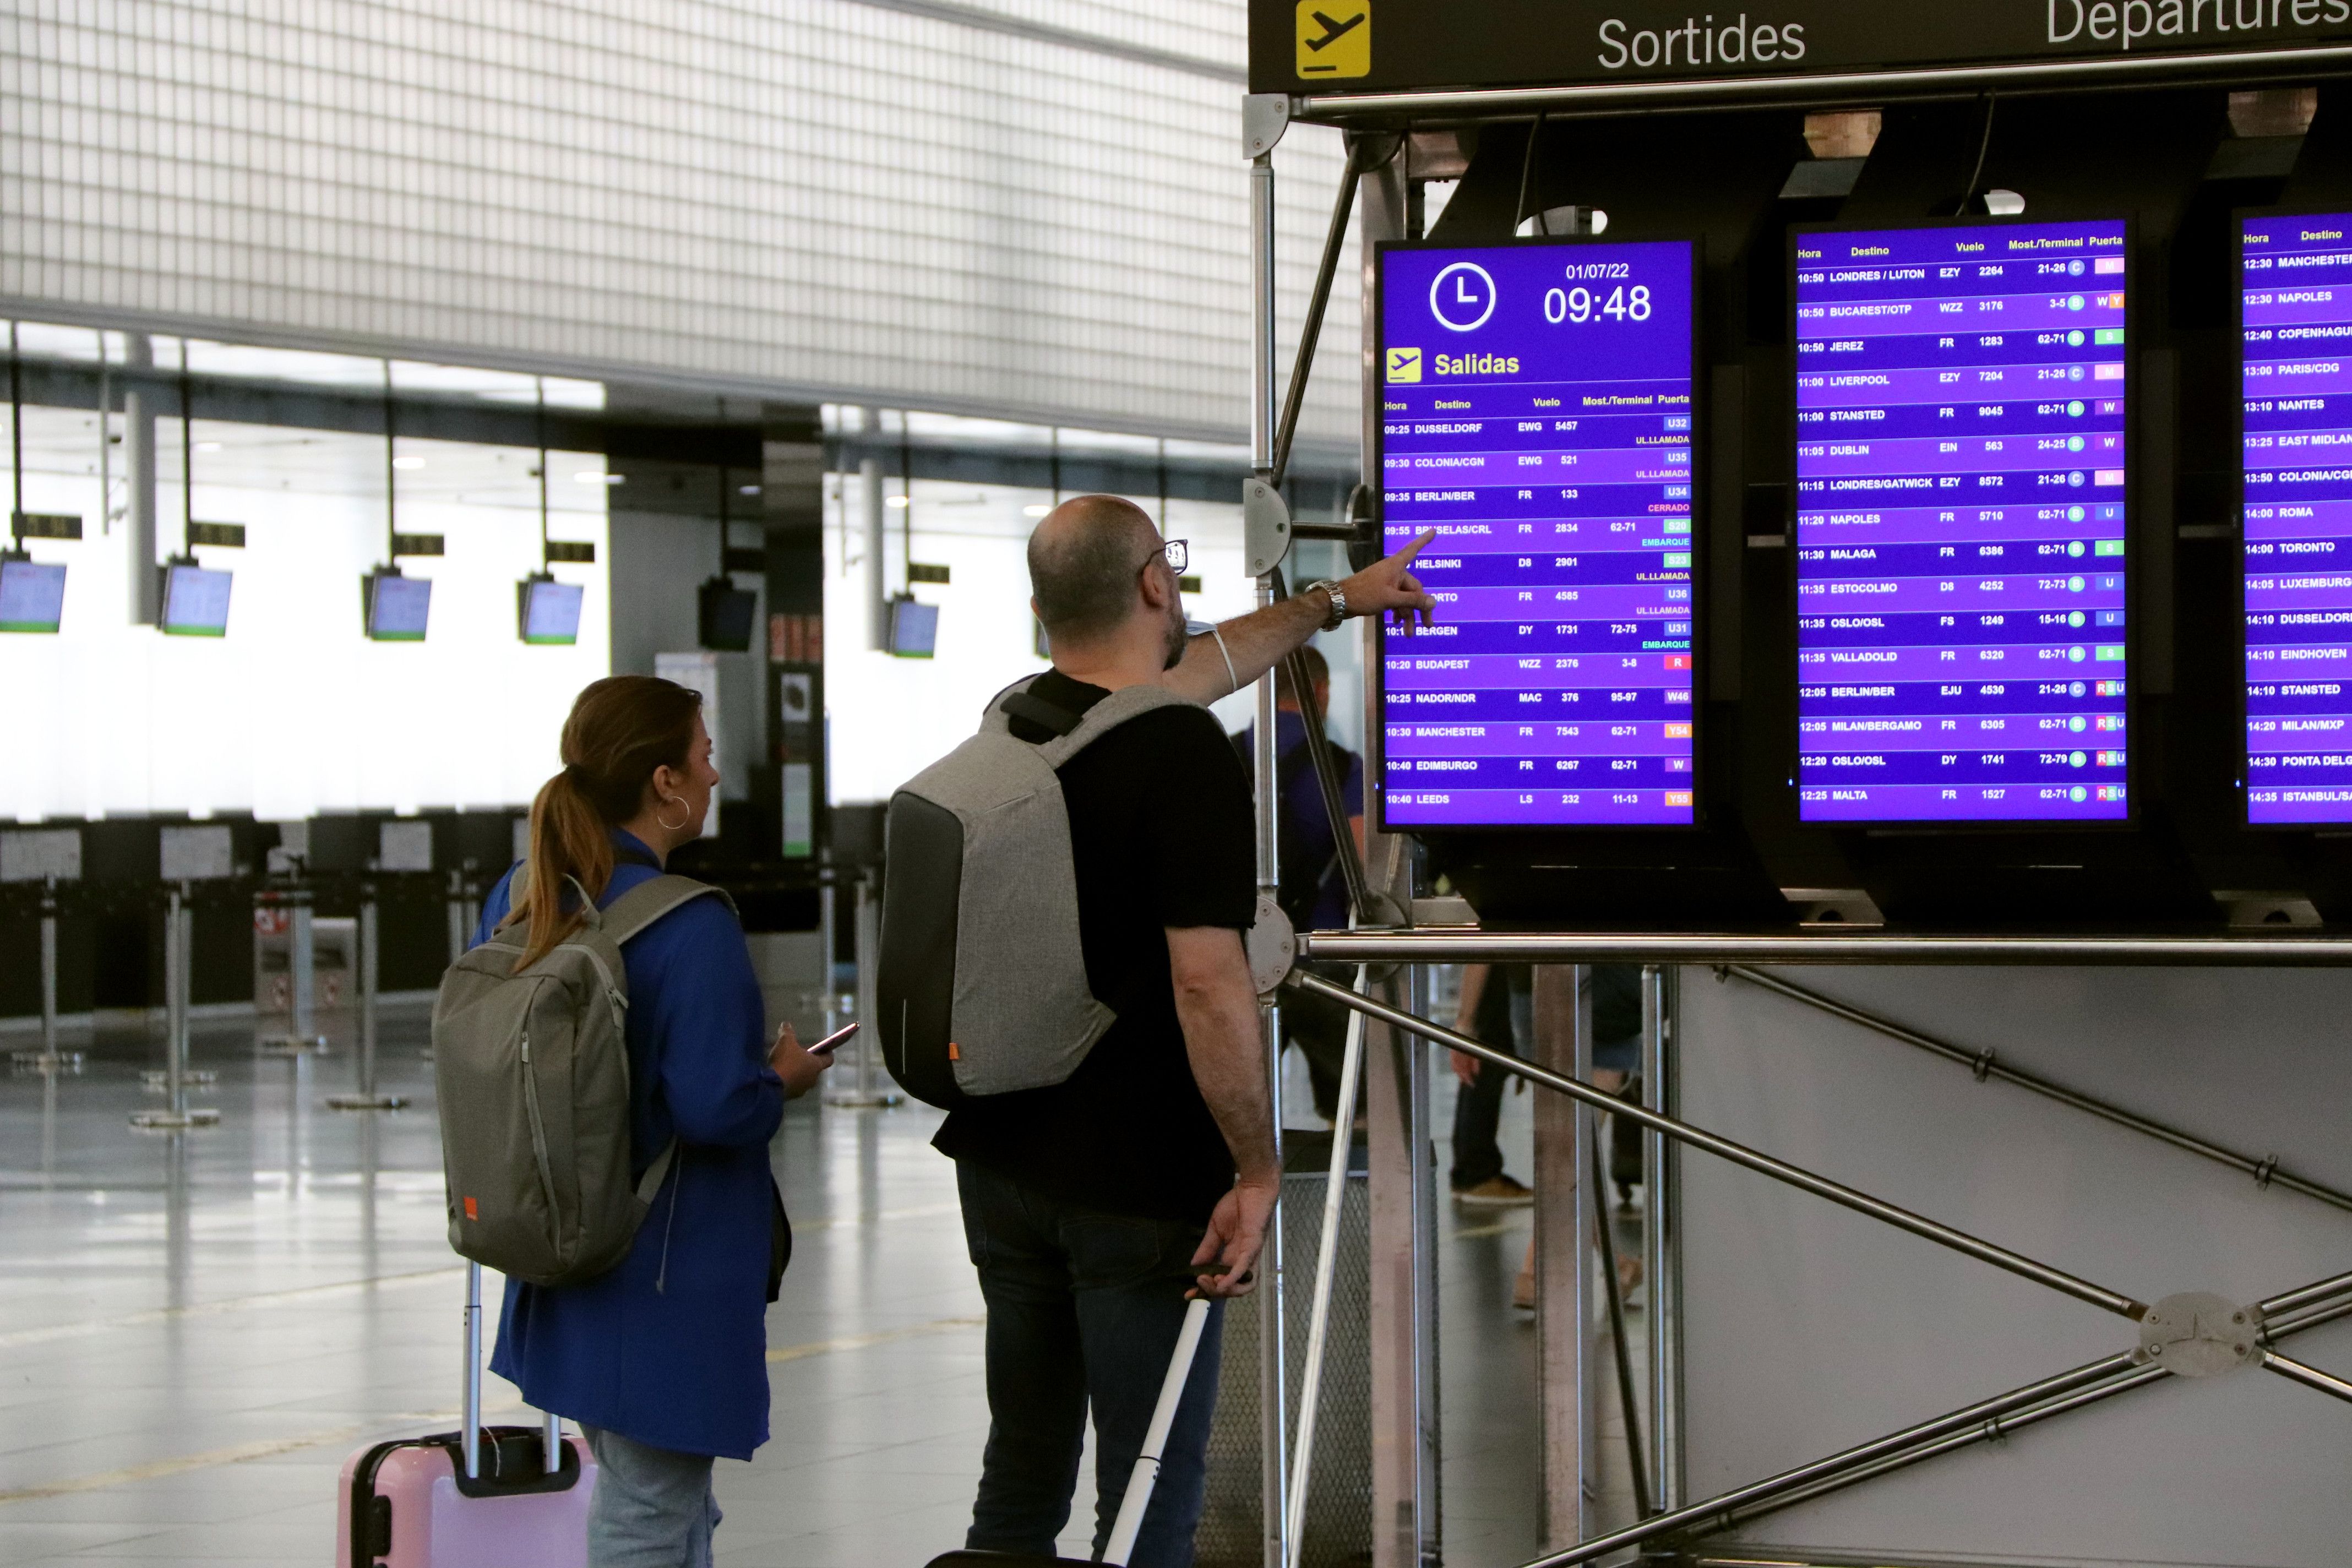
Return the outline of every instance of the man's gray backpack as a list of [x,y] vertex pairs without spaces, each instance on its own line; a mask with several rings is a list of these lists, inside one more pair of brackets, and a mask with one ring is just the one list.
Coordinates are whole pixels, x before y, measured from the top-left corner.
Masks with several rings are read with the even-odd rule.
[[634,888],[600,913],[583,898],[585,924],[525,971],[514,971],[530,942],[527,922],[511,924],[462,956],[444,975],[433,1014],[432,1036],[448,1199],[450,1244],[459,1255],[534,1285],[565,1285],[591,1279],[622,1262],[675,1156],[675,1143],[663,1150],[638,1183],[631,1184],[630,1072],[625,1042],[627,981],[621,944],[695,897],[725,893],[684,877],[664,875]]
[[[1075,868],[1067,813],[1055,770],[1113,729],[1154,709],[1187,703],[1156,683],[1121,688],[1080,715],[1031,696],[1025,680],[990,703],[980,731],[894,794],[886,816],[886,880],[877,980],[878,1025],[887,1066],[909,1094],[949,1110],[971,1100],[1057,1084],[1071,1077],[1115,1018],[1089,989],[1080,938]],[[1034,744],[1010,733],[1013,716],[1041,725],[1055,738]]]

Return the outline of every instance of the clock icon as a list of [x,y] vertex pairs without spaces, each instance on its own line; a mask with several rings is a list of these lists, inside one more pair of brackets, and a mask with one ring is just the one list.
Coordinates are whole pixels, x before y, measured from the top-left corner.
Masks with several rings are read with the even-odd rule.
[[1498,291],[1492,277],[1478,265],[1465,261],[1450,264],[1438,273],[1433,282],[1430,298],[1432,312],[1440,324],[1454,331],[1470,331],[1485,324],[1496,308]]

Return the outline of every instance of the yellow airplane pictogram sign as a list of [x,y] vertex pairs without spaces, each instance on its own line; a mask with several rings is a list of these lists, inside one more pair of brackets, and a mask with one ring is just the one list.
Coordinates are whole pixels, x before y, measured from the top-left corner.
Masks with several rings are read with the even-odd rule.
[[1386,381],[1391,384],[1419,383],[1423,378],[1423,352],[1420,348],[1391,347],[1385,353]]
[[1370,18],[1368,0],[1298,0],[1296,10],[1297,72],[1300,78],[1363,78],[1370,69]]

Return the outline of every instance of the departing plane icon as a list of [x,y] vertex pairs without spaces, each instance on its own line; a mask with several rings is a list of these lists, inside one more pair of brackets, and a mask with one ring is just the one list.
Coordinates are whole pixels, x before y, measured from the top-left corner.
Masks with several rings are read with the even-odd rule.
[[1365,78],[1371,68],[1372,0],[1295,0],[1295,68],[1299,78]]
[[1324,29],[1321,37],[1301,40],[1308,49],[1319,53],[1336,41],[1363,24],[1369,14],[1360,10],[1342,23],[1320,9],[1311,12],[1312,19]]

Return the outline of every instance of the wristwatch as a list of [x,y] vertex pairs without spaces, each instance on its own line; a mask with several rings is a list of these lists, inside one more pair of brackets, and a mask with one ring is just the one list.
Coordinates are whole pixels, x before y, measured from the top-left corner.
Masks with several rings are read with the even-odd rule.
[[1321,628],[1326,631],[1334,630],[1340,626],[1348,614],[1347,600],[1343,590],[1339,583],[1331,580],[1323,580],[1307,584],[1307,591],[1321,590],[1326,593],[1329,606],[1329,613]]

